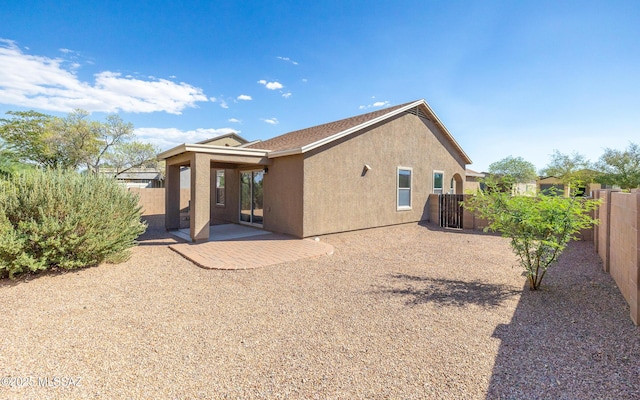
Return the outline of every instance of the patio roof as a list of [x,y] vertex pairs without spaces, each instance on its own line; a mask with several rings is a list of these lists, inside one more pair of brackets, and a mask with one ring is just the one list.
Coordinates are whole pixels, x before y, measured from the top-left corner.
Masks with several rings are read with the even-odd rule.
[[265,164],[265,159],[268,158],[268,150],[255,149],[240,147],[233,147],[198,144],[182,144],[157,155],[158,160],[163,160],[186,153],[193,152],[208,154],[215,156],[221,161],[242,164]]

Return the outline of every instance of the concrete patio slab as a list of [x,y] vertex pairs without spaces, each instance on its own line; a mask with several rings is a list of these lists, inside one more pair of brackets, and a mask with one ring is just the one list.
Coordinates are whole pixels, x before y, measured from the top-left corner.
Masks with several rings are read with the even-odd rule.
[[211,240],[203,243],[181,243],[170,245],[171,249],[202,268],[231,270],[240,269],[250,269],[294,261],[307,258],[333,254],[334,248],[329,244],[310,239],[299,239],[287,235],[277,234],[239,225],[212,225]]
[[[264,230],[243,225],[237,224],[221,224],[219,225],[214,225],[210,226],[209,241],[222,241],[261,235],[268,235],[273,233]],[[190,232],[189,228],[174,231],[170,231],[171,234],[191,243]]]

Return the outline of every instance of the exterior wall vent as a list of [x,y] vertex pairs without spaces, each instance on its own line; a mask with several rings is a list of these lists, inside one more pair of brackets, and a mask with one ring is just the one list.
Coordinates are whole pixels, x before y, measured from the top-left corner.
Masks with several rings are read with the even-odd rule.
[[410,109],[405,112],[415,115],[419,117],[430,121],[430,119],[428,117],[419,106],[417,106],[415,107]]

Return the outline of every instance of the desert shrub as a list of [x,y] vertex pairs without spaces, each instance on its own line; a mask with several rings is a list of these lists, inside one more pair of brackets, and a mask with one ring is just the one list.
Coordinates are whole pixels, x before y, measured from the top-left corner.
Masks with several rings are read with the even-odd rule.
[[105,261],[126,259],[129,250],[135,243],[135,239],[146,230],[146,225],[140,221],[141,214],[137,198],[120,186],[112,179],[57,170],[33,170],[15,173],[0,182],[0,275],[12,278],[18,274],[29,272],[34,273],[53,268],[72,269],[99,264]]
[[486,229],[501,233],[504,237],[508,237],[513,251],[518,256],[520,265],[523,269],[523,275],[527,277],[530,289],[535,291],[539,288],[548,268],[555,263],[570,241],[577,239],[576,235],[583,229],[592,227],[597,221],[590,217],[590,212],[599,206],[599,201],[572,197],[566,198],[553,193],[549,195],[540,194],[536,197],[526,196],[516,196],[496,190],[487,190],[476,194],[463,203],[465,207],[490,223]]

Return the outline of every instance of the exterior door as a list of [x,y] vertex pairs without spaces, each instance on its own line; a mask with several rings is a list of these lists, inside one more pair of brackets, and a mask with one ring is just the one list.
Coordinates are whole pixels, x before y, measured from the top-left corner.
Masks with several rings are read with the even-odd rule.
[[264,173],[261,169],[254,171],[242,171],[240,174],[240,222],[249,224],[263,226],[263,177]]

